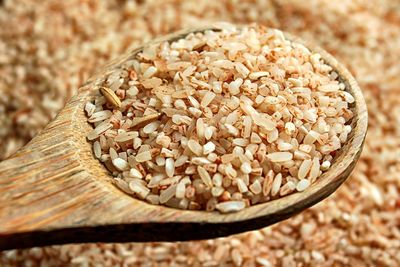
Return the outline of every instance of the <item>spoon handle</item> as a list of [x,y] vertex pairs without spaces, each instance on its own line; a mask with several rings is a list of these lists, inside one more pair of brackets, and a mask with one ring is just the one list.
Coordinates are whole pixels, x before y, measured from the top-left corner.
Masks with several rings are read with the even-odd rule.
[[88,180],[76,178],[82,175],[82,169],[76,156],[76,148],[72,141],[73,133],[69,133],[71,129],[70,113],[76,104],[72,101],[45,129],[28,144],[10,158],[0,163],[0,249],[7,245],[3,240],[8,236],[17,233],[28,232],[53,226],[61,223],[65,224],[68,217],[77,209],[77,205],[86,201]]

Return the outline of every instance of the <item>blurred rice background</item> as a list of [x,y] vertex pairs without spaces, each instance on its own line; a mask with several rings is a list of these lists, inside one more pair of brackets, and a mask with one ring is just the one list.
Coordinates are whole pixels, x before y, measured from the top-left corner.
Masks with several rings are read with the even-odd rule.
[[184,28],[222,20],[237,23],[255,22],[287,31],[315,42],[333,54],[352,71],[363,90],[369,110],[370,122],[368,136],[362,157],[351,178],[330,198],[289,220],[261,230],[215,240],[175,243],[99,244],[69,245],[0,252],[0,266],[379,266],[400,266],[400,32],[400,0],[268,0],[182,0],[114,1],[76,0],[60,1],[4,0],[0,7],[0,160],[6,158],[27,142],[52,119],[90,74],[110,59],[151,38]]

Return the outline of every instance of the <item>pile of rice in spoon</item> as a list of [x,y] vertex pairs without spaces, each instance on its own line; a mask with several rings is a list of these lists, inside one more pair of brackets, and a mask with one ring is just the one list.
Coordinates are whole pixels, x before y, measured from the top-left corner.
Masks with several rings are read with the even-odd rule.
[[306,190],[325,171],[329,169],[336,153],[346,141],[351,130],[350,122],[353,115],[350,107],[354,100],[353,96],[345,91],[345,84],[341,83],[337,73],[321,59],[321,55],[307,49],[304,45],[287,40],[280,31],[255,25],[238,28],[225,24],[222,30],[210,30],[189,34],[175,41],[150,44],[103,79],[98,80],[99,92],[95,100],[86,104],[85,109],[94,129],[88,135],[88,140],[93,143],[94,155],[104,164],[114,177],[115,184],[126,193],[154,204],[159,204],[181,209],[233,212],[255,204],[282,197],[294,192]]

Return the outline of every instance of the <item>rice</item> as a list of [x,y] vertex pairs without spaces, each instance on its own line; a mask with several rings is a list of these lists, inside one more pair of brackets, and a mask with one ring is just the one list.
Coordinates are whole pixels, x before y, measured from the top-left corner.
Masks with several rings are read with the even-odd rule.
[[206,186],[210,186],[208,187],[212,188],[212,181],[210,175],[204,167],[200,166],[198,166],[197,169],[199,175],[202,180]]
[[252,172],[252,168],[249,162],[245,162],[241,164],[240,169],[242,172],[242,173],[246,174],[250,174]]
[[250,191],[255,194],[257,195],[261,193],[262,192],[262,188],[261,184],[259,180],[257,180],[253,182],[249,187]]
[[300,180],[305,178],[310,170],[313,162],[311,160],[307,159],[302,162],[298,170],[298,179],[300,179]]
[[162,204],[163,204],[170,200],[176,193],[176,189],[177,185],[171,185],[166,189],[162,191],[159,198],[159,202]]
[[[272,197],[285,196],[296,188],[286,175],[295,175],[301,180],[309,176],[309,181],[314,182],[321,173],[321,164],[316,156],[328,154],[341,148],[351,131],[350,116],[345,119],[339,115],[348,111],[348,101],[355,100],[341,93],[345,88],[319,56],[302,47],[299,51],[293,52],[300,45],[286,40],[279,31],[256,26],[233,30],[233,25],[229,31],[207,31],[203,33],[191,34],[177,41],[147,46],[133,58],[134,66],[141,67],[116,70],[105,79],[110,85],[104,84],[100,87],[106,102],[100,97],[94,101],[95,110],[101,110],[90,115],[88,121],[95,124],[95,132],[88,135],[89,141],[105,136],[109,142],[127,142],[133,137],[133,148],[127,155],[127,145],[119,146],[123,157],[132,157],[132,163],[145,163],[145,172],[154,175],[164,172],[168,178],[159,185],[169,185],[179,181],[178,177],[184,173],[193,183],[197,177],[187,171],[191,163],[204,185],[213,190],[211,174],[218,172],[234,180],[237,185],[236,190],[242,194],[249,192],[250,180],[261,177],[259,182],[252,185],[256,195],[246,194],[242,197],[258,204],[261,198],[261,186],[269,169],[284,168],[275,179],[270,190]],[[212,210],[219,199],[209,202],[210,194],[196,191],[196,198],[192,201],[204,209]],[[115,138],[114,129],[109,128],[110,121],[121,121],[119,128],[126,127]],[[282,65],[272,62],[268,66],[266,58],[256,54],[267,55],[274,52],[277,62],[291,62]],[[190,205],[174,205],[179,202],[168,194],[166,198],[161,198],[160,202],[177,207]],[[121,100],[130,102],[133,108],[109,111],[109,106],[119,108]],[[116,93],[124,86],[128,89],[132,84],[141,89],[130,94]],[[112,156],[114,165],[121,173],[128,167]],[[295,73],[295,69],[303,69],[300,75],[284,79],[284,72]],[[298,58],[316,66],[314,70],[298,64]],[[222,186],[212,192],[214,197],[222,194],[228,187]],[[298,105],[297,94],[308,100],[307,105]],[[200,49],[193,51],[193,42],[202,44]],[[287,50],[274,50],[277,43]],[[126,133],[130,126],[139,132]],[[334,131],[329,130],[330,135],[325,134],[325,127],[331,127]],[[91,113],[93,104],[88,104],[86,109]],[[100,155],[107,167],[107,156]],[[162,189],[155,191],[153,186],[153,193],[162,194]],[[129,71],[135,71],[135,76],[128,76]],[[179,47],[182,51],[176,54],[174,49]],[[220,76],[227,71],[231,77]],[[134,106],[139,106],[142,110],[134,110]],[[325,99],[321,108],[320,98]],[[165,168],[153,168],[154,164]],[[184,197],[180,203],[188,202]],[[271,38],[263,39],[264,35]]]
[[167,158],[165,162],[165,171],[168,177],[173,177],[175,172],[174,160],[171,158]]
[[193,140],[189,140],[187,144],[189,149],[195,154],[195,155],[200,156],[203,154],[203,149],[202,147],[197,141]]
[[135,168],[131,168],[129,172],[130,177],[134,178],[141,179],[143,178],[143,174],[138,170]]
[[271,188],[271,196],[276,196],[281,188],[282,182],[282,174],[280,173],[278,173],[273,180]]
[[276,163],[288,161],[292,159],[293,158],[293,154],[289,152],[274,152],[267,155],[267,156],[271,161]]
[[144,162],[148,161],[152,159],[152,156],[150,151],[145,151],[141,153],[138,153],[135,158],[136,161],[140,163],[140,162]]
[[243,209],[244,207],[245,209],[245,203],[242,201],[228,201],[224,202],[216,204],[216,209],[224,213],[226,213],[238,211]]
[[152,122],[147,125],[143,128],[143,132],[147,134],[154,133],[152,132],[156,131],[160,123],[156,121],[154,122]]
[[243,180],[239,178],[238,180],[237,178],[237,186],[240,193],[242,193],[242,194],[247,192],[248,190],[248,188],[246,184]]
[[113,165],[120,171],[124,171],[128,169],[129,165],[127,161],[121,158],[117,158],[112,160]]
[[185,193],[186,189],[185,183],[179,182],[181,183],[178,183],[175,194],[175,197],[179,199],[183,199],[185,197]]
[[[365,266],[396,266],[400,265],[397,223],[399,219],[398,206],[398,165],[396,160],[399,150],[398,132],[399,100],[397,96],[399,80],[398,56],[400,15],[397,1],[313,1],[304,6],[304,1],[293,0],[275,3],[270,1],[190,1],[97,1],[93,2],[71,1],[44,1],[39,6],[27,0],[23,2],[5,1],[0,9],[2,26],[1,62],[14,62],[0,65],[2,74],[0,104],[0,158],[6,158],[43,128],[94,69],[127,50],[127,46],[142,43],[154,37],[185,27],[196,26],[216,20],[226,20],[244,23],[255,21],[291,32],[318,43],[350,68],[360,84],[370,111],[370,124],[364,151],[351,178],[333,195],[316,206],[292,218],[267,228],[229,237],[212,240],[172,243],[78,244],[6,251],[1,252],[0,266],[116,266],[124,264],[128,266],[164,265],[191,266],[210,266],[233,265],[233,249],[241,254],[244,266]],[[367,183],[375,186],[384,202],[382,206],[376,205]],[[150,195],[145,198],[157,204],[158,195]],[[26,35],[31,39],[26,46]]]
[[201,106],[202,108],[206,108],[212,101],[215,97],[216,96],[215,93],[211,92],[212,91],[207,91],[202,100],[201,101]]
[[138,196],[143,199],[145,199],[148,194],[150,193],[150,189],[149,189],[139,182],[142,180],[134,181],[136,180],[129,182],[129,187],[132,191],[133,192]]
[[101,148],[100,143],[99,141],[95,141],[93,144],[93,150],[96,157],[96,158],[100,158],[102,153],[101,152]]
[[300,192],[305,190],[305,189],[309,187],[310,183],[310,181],[306,179],[301,179],[297,184],[296,186],[296,190]]
[[214,143],[210,141],[211,142],[207,142],[204,146],[203,144],[203,152],[206,156],[207,155],[211,153],[215,150],[216,147]]

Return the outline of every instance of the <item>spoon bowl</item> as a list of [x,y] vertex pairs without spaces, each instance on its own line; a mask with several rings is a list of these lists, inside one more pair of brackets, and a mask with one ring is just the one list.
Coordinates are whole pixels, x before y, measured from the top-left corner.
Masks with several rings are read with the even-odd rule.
[[[112,184],[110,175],[102,164],[94,157],[91,145],[86,138],[87,133],[92,129],[83,110],[86,102],[94,99],[96,92],[94,84],[96,79],[109,73],[117,66],[130,59],[144,47],[138,48],[110,63],[86,82],[47,127],[9,159],[0,163],[0,250],[57,244],[92,242],[106,242],[179,241],[205,239],[229,235],[261,228],[286,219],[317,203],[331,194],[347,179],[354,167],[361,153],[367,129],[367,111],[365,102],[360,89],[349,71],[325,51],[288,34],[284,34],[288,39],[297,42],[322,55],[322,59],[336,71],[349,92],[354,96],[355,100],[351,107],[354,114],[351,124],[352,130],[346,143],[339,152],[330,169],[306,190],[264,203],[255,205],[235,213],[223,214],[216,212],[181,210],[150,204],[127,195]],[[177,40],[192,32],[202,32],[213,27],[178,32],[152,41],[152,43]]]

